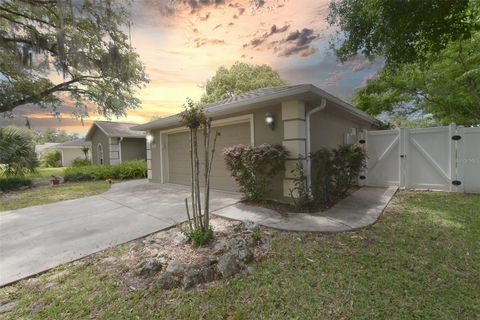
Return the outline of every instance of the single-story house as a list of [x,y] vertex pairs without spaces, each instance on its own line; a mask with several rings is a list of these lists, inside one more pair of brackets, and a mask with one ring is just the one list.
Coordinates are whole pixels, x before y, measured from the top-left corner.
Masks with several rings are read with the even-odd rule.
[[35,151],[37,155],[37,157],[39,160],[42,156],[42,154],[49,150],[53,147],[59,144],[60,143],[56,143],[48,142],[47,143],[35,145]]
[[[212,126],[219,134],[211,175],[211,188],[232,191],[238,190],[238,186],[226,168],[222,150],[227,147],[237,144],[259,145],[263,143],[276,144],[283,144],[290,153],[290,157],[287,161],[285,173],[273,182],[271,197],[276,198],[290,197],[289,191],[293,186],[293,176],[291,172],[297,162],[311,152],[315,152],[323,147],[333,148],[346,143],[354,143],[362,130],[372,128],[377,120],[342,100],[311,84],[287,86],[257,89],[204,107],[205,113],[213,119]],[[191,177],[189,150],[189,135],[186,127],[182,126],[178,114],[133,127],[133,130],[147,131],[147,155],[148,177],[151,182],[182,184],[189,185]],[[308,163],[306,169],[307,178],[311,171]]]
[[144,132],[131,130],[131,127],[138,124],[132,123],[124,123],[105,121],[94,121],[86,136],[86,140],[91,142],[92,146],[92,163],[96,165],[108,165],[118,163],[129,160],[133,160],[146,159],[146,141]]
[[[85,155],[82,150],[82,147],[86,146],[91,149],[91,143],[86,141],[83,139],[78,139],[69,141],[57,144],[54,146],[50,147],[50,149],[54,149],[60,151],[62,156],[62,166],[69,166],[75,158],[80,158],[84,159]],[[90,158],[90,150],[87,154],[87,158]]]

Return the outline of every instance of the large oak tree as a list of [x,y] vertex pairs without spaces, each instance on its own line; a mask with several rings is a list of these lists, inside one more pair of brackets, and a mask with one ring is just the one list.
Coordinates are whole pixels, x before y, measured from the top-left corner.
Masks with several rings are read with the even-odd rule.
[[385,57],[385,65],[376,78],[368,80],[365,86],[356,91],[353,101],[360,107],[374,116],[385,112],[397,116],[432,117],[435,123],[455,123],[467,125],[480,123],[480,17],[480,0],[425,0],[409,1],[387,0],[333,0],[330,6],[331,12],[329,18],[330,23],[337,26],[340,31],[339,43],[335,48],[337,56],[341,61],[361,53],[368,58]]
[[395,0],[332,0],[330,6],[330,12],[328,19],[331,25],[335,25],[339,30],[338,42],[335,47],[337,57],[344,60],[361,53],[370,58],[385,57],[387,66],[391,67],[404,63],[414,62],[424,59],[428,54],[437,52],[447,46],[449,42],[462,38],[467,38],[471,36],[473,26],[478,25],[478,0],[415,0],[411,1]]
[[107,0],[1,0],[0,5],[0,112],[11,112],[17,107],[29,103],[45,107],[50,107],[54,110],[67,99],[75,106],[74,113],[85,115],[86,105],[90,104],[96,106],[98,112],[105,116],[124,116],[127,110],[139,107],[141,102],[135,96],[135,91],[145,85],[147,79],[144,66],[131,46],[127,35],[128,25],[128,13],[126,5],[119,1]]
[[218,68],[215,74],[205,85],[205,91],[201,98],[200,103],[202,105],[217,102],[223,99],[229,98],[242,93],[260,88],[271,87],[286,85],[288,83],[281,78],[277,71],[273,70],[269,65],[256,65],[236,61],[230,68],[222,67]]
[[409,115],[418,113],[431,114],[438,122],[446,124],[453,122],[466,125],[480,124],[480,33],[476,33],[473,37],[466,40],[459,40],[451,43],[444,49],[426,59],[428,67],[419,62],[404,64],[394,70],[386,68],[379,73],[378,77],[367,81],[366,85],[358,90],[354,97],[354,102],[361,108],[371,114],[376,115],[386,111],[391,113]]

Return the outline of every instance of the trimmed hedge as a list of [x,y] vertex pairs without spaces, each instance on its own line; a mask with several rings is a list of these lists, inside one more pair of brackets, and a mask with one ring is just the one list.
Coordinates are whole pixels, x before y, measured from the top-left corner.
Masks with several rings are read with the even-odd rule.
[[91,161],[88,159],[78,157],[74,159],[73,159],[70,165],[72,167],[78,167],[89,166],[91,165]]
[[124,163],[111,165],[94,165],[79,167],[69,167],[64,170],[64,181],[80,181],[95,180],[118,179],[134,179],[145,178],[147,175],[147,166],[144,160],[125,161]]
[[0,178],[0,190],[4,192],[5,191],[15,190],[25,186],[29,187],[32,186],[32,181],[31,179],[16,177],[10,177],[6,178]]

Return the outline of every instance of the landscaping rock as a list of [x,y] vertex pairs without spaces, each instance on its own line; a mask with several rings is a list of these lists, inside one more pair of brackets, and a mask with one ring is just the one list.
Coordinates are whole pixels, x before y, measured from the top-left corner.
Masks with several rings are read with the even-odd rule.
[[256,269],[254,265],[248,265],[246,270],[248,274],[249,273],[253,273],[255,270]]
[[170,272],[174,274],[182,273],[183,272],[185,268],[184,265],[175,260],[172,260],[168,262],[166,270],[168,272]]
[[176,246],[178,246],[186,244],[189,240],[189,239],[186,235],[181,232],[177,232],[173,237],[172,239],[172,243]]
[[249,248],[243,248],[235,251],[234,252],[236,256],[237,256],[239,260],[245,263],[249,263],[254,260],[254,256],[252,252]]
[[140,274],[145,275],[151,274],[156,272],[162,268],[162,262],[161,260],[156,258],[153,258],[146,261],[141,268],[140,273]]
[[208,266],[210,267],[203,268],[201,269],[189,268],[185,273],[183,281],[183,288],[185,289],[189,289],[199,284],[204,283],[210,282],[214,280],[215,280],[215,271],[213,266]]
[[179,285],[179,281],[175,278],[174,274],[169,272],[164,272],[159,278],[156,283],[157,288],[163,290],[169,290],[174,288],[178,286]]
[[190,269],[185,272],[183,280],[183,289],[189,289],[200,283],[204,282],[203,281],[201,273],[197,270],[193,269]]
[[246,240],[242,237],[237,235],[233,237],[228,240],[228,244],[229,248],[234,249],[239,249],[244,248],[248,245],[247,244]]
[[253,221],[247,220],[242,223],[244,223],[244,227],[246,231],[250,232],[254,232],[258,230],[259,229],[259,225]]
[[224,252],[227,248],[227,241],[223,239],[218,239],[213,246],[212,251],[212,252],[214,255],[218,255]]
[[202,270],[202,274],[204,282],[207,283],[215,280],[216,276],[215,270],[214,266],[210,266],[209,268],[206,268]]
[[167,264],[169,259],[168,258],[168,254],[166,252],[162,251],[158,253],[156,257],[156,260],[160,262],[162,265],[166,265]]
[[217,259],[214,257],[209,257],[195,264],[190,266],[190,268],[197,269],[202,269],[207,268],[217,263]]
[[228,253],[221,257],[217,265],[219,272],[225,277],[229,277],[241,271],[241,268],[237,261],[237,256],[236,254],[232,252],[228,252]]

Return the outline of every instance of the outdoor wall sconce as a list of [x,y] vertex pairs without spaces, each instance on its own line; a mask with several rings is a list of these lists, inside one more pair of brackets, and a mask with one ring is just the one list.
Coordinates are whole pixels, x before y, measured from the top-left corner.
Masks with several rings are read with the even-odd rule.
[[146,138],[147,144],[148,142],[151,146],[155,146],[155,141],[154,137],[151,133],[147,133]]
[[265,115],[265,122],[268,128],[270,128],[272,130],[274,129],[275,123],[275,119],[273,114],[269,112],[268,111]]

